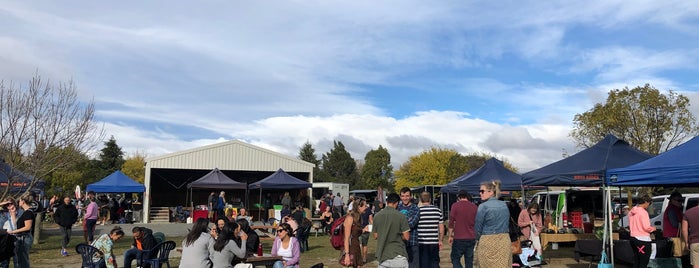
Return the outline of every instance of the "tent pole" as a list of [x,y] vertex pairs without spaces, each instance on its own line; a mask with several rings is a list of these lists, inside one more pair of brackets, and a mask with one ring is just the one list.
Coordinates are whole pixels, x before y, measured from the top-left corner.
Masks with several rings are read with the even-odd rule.
[[260,184],[260,190],[259,201],[261,206],[258,210],[258,219],[261,220],[262,220],[261,215],[261,211],[263,206],[262,201],[262,188]]

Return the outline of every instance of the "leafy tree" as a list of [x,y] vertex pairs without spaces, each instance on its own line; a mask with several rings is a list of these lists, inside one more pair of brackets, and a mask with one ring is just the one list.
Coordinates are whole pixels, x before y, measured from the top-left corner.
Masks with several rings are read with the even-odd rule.
[[689,109],[690,103],[687,97],[672,91],[663,95],[659,90],[647,84],[642,87],[615,89],[610,91],[605,104],[598,103],[592,109],[580,114],[576,114],[574,120],[575,125],[571,135],[580,146],[588,147],[594,144],[608,134],[612,134],[627,141],[638,149],[651,154],[656,155],[676,146],[699,133],[696,119]]
[[338,141],[334,141],[334,146],[331,151],[323,155],[321,162],[322,163],[321,174],[319,174],[324,181],[347,183],[350,184],[351,189],[355,188],[359,177],[357,170],[357,166],[356,162],[346,150],[343,144]]
[[106,176],[110,174],[117,170],[121,169],[125,161],[123,158],[124,154],[121,148],[117,145],[116,141],[112,135],[109,140],[103,144],[106,146],[100,152],[99,159],[101,168],[106,172]]
[[306,141],[300,149],[298,157],[301,160],[314,164],[313,172],[314,176],[314,181],[317,182],[328,181],[328,177],[327,174],[323,173],[319,167],[321,162],[318,158],[314,149],[310,142]]
[[452,149],[443,149],[434,147],[416,156],[411,156],[408,161],[401,165],[398,171],[395,172],[396,179],[395,188],[399,189],[403,187],[410,187],[424,185],[440,185],[445,184],[452,179],[448,174],[448,168],[453,162],[455,157],[459,156],[459,153]]
[[377,149],[371,150],[365,155],[363,167],[361,169],[361,179],[358,188],[367,189],[375,189],[379,186],[390,191],[393,185],[388,180],[393,177],[393,167],[391,164],[391,157],[387,149],[380,145]]
[[124,174],[132,178],[140,183],[144,183],[145,177],[145,154],[137,153],[132,156],[127,158],[122,165],[121,170]]
[[45,182],[47,187],[46,190],[47,195],[57,195],[59,196],[72,195],[74,187],[83,183],[83,172],[84,168],[89,162],[88,156],[70,147],[63,149],[55,149],[58,150],[64,150],[67,152],[61,152],[62,155],[72,155],[69,157],[76,159],[76,161],[64,167],[59,168],[45,177]]
[[[102,133],[93,120],[94,112],[94,102],[83,103],[78,100],[76,85],[71,81],[54,83],[44,82],[37,73],[26,86],[16,84],[12,82],[0,81],[0,158],[13,169],[21,172],[32,178],[31,185],[35,184],[37,179],[48,178],[52,173],[69,166],[82,159],[79,154],[74,154],[73,151],[84,153],[90,151],[101,137]],[[5,174],[11,182],[18,179],[16,171],[10,171]],[[8,194],[9,187],[4,188],[0,200]]]
[[317,156],[313,147],[310,143],[310,142],[306,141],[302,146],[300,149],[298,157],[299,159],[316,165],[316,168],[320,163],[320,161]]
[[109,140],[103,143],[104,147],[100,151],[100,153],[97,159],[93,159],[88,162],[83,173],[83,176],[85,184],[89,184],[98,181],[116,171],[121,169],[125,161],[123,157],[124,153],[117,144],[113,136],[111,136]]

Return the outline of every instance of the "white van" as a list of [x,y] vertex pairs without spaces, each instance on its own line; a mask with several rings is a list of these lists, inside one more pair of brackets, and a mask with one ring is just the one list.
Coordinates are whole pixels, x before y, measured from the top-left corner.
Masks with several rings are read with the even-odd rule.
[[[664,212],[669,203],[668,195],[663,195],[659,196],[652,197],[652,202],[648,209],[651,225],[662,231],[663,218]],[[699,205],[699,194],[695,193],[689,193],[681,195],[685,198],[683,206],[683,213],[688,209]]]
[[597,188],[573,188],[563,191],[545,191],[539,192],[533,195],[529,203],[538,203],[541,210],[546,213],[556,210],[559,197],[562,193],[566,193],[566,199],[564,203],[566,211],[582,210],[584,214],[593,213],[595,217],[603,217],[603,200],[602,196],[603,192]]

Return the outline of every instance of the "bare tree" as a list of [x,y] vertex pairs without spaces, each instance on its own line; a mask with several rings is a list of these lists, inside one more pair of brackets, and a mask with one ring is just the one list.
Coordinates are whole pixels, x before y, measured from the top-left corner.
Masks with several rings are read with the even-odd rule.
[[[77,96],[76,86],[72,80],[66,83],[62,82],[54,83],[44,82],[37,73],[26,85],[18,85],[11,81],[0,81],[0,157],[4,163],[0,163],[4,168],[0,169],[0,178],[4,176],[8,178],[8,186],[28,184],[26,188],[29,189],[40,179],[59,169],[67,166],[78,160],[74,151],[85,153],[95,148],[103,134],[103,130],[93,121],[94,111],[94,99],[86,103],[80,102]],[[2,187],[2,199],[10,193],[10,187]]]

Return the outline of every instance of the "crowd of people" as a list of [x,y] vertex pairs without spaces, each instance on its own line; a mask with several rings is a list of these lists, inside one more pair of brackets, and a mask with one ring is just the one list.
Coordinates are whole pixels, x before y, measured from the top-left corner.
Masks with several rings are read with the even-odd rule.
[[[450,259],[454,268],[473,267],[475,257],[481,267],[510,267],[517,261],[510,251],[511,231],[510,221],[514,223],[526,240],[532,241],[531,247],[537,259],[541,259],[541,247],[539,236],[544,227],[542,215],[536,202],[524,207],[514,202],[504,202],[500,196],[500,181],[494,180],[480,184],[480,204],[475,204],[467,191],[460,191],[456,202],[452,204],[447,223],[440,208],[434,205],[430,193],[422,192],[416,203],[409,188],[403,188],[397,193],[388,194],[384,203],[370,203],[365,198],[350,196],[346,205],[340,195],[325,194],[319,205],[322,229],[331,235],[330,227],[343,216],[344,244],[341,249],[345,263],[352,267],[362,267],[367,261],[368,241],[371,235],[377,241],[375,257],[381,267],[439,267],[444,238],[451,246]],[[213,222],[206,218],[197,218],[182,244],[181,267],[230,267],[258,253],[260,238],[251,227],[253,217],[243,207],[235,217],[224,213]],[[107,233],[95,238],[94,233],[96,224],[105,222],[99,201],[94,192],[87,192],[83,210],[69,196],[52,203],[53,217],[61,232],[61,255],[67,256],[73,226],[82,221],[85,241],[105,253],[97,259],[103,267],[116,267],[116,259],[112,250],[113,244],[124,236],[124,231],[117,226]],[[0,223],[6,233],[15,237],[13,262],[15,267],[28,267],[30,249],[33,242],[33,229],[35,225],[36,198],[29,193],[16,199],[8,198],[1,203]],[[299,267],[299,258],[302,248],[297,237],[299,224],[306,217],[303,206],[298,202],[291,202],[288,192],[278,198],[285,208],[272,245],[271,255],[281,257],[275,267]],[[668,197],[669,204],[663,215],[664,228],[661,236],[666,237],[683,237],[695,263],[699,262],[699,206],[683,212],[682,208],[684,199],[680,193],[674,192]],[[657,230],[651,225],[647,210],[653,200],[646,194],[627,212],[618,226],[629,229],[631,246],[635,249],[651,248],[651,233]],[[133,227],[133,246],[123,253],[124,267],[129,267],[157,244],[153,231],[144,227]],[[634,250],[635,262],[634,267],[647,267],[651,251]],[[212,193],[209,205],[216,211],[226,196],[223,192],[219,194]],[[10,259],[0,263],[0,267],[8,267]]]

